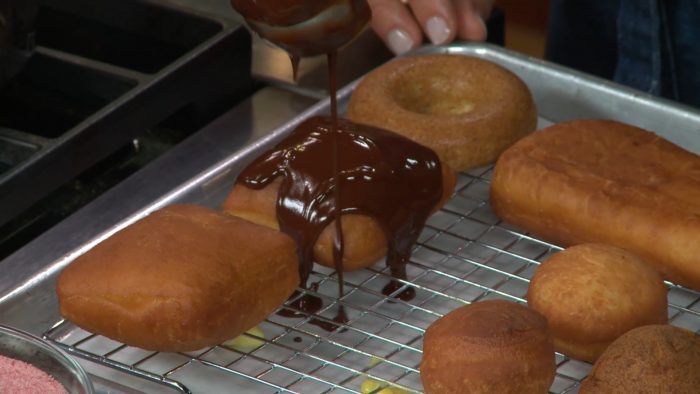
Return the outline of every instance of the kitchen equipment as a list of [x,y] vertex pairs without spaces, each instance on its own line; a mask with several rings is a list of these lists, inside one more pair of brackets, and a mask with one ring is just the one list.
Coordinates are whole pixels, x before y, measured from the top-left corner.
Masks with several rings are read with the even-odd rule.
[[240,0],[232,0],[231,4],[246,20],[249,26],[262,37],[283,48],[293,56],[299,57],[323,54],[334,51],[347,43],[357,35],[370,19],[370,10],[366,0],[276,0],[272,1]]
[[[367,379],[402,387],[414,393],[421,390],[418,370],[424,329],[438,317],[465,303],[499,297],[523,303],[528,281],[541,260],[559,249],[501,221],[488,209],[490,166],[459,174],[456,193],[446,206],[430,218],[408,265],[408,284],[416,288],[417,296],[410,302],[387,298],[380,292],[391,276],[381,262],[370,269],[345,274],[346,296],[337,300],[337,276],[330,269],[316,268],[311,278],[320,285],[314,293],[323,299],[326,307],[316,315],[293,319],[272,315],[259,325],[265,334],[260,346],[242,351],[219,346],[185,354],[156,353],[133,348],[81,330],[58,316],[53,286],[56,273],[90,247],[156,208],[175,202],[187,202],[217,207],[231,188],[238,173],[257,155],[274,145],[304,119],[328,111],[327,99],[268,134],[257,134],[260,118],[242,118],[232,112],[197,134],[209,142],[213,136],[227,136],[232,127],[247,139],[245,147],[233,150],[195,176],[183,176],[178,186],[162,192],[163,174],[179,169],[182,157],[203,157],[211,151],[211,144],[193,142],[175,149],[156,166],[124,183],[1,263],[12,280],[0,278],[0,317],[38,331],[70,353],[107,367],[96,371],[120,382],[128,379],[158,383],[164,392],[344,392],[357,393]],[[531,89],[539,109],[540,126],[576,118],[612,118],[650,129],[686,148],[700,154],[700,112],[611,83],[486,44],[469,44],[423,49],[421,53],[447,53],[476,56],[500,63],[521,77]],[[700,332],[700,293],[668,283],[669,315],[671,324]],[[554,393],[573,393],[591,365],[557,355],[558,374],[550,391]],[[343,331],[327,332],[311,323],[313,319],[330,320],[341,303],[351,319]],[[351,84],[339,92],[339,106],[345,106],[355,84]]]
[[35,46],[35,33],[34,28],[37,9],[37,0],[4,0],[0,2],[0,88],[19,71],[32,54]]
[[83,368],[73,359],[64,352],[38,337],[4,325],[0,325],[0,355],[28,363],[52,376],[55,380],[62,384],[70,394],[90,394],[94,393],[92,384]]
[[[12,26],[12,37],[5,35],[4,39],[30,47],[31,30],[36,32],[36,48],[21,68],[4,66],[6,76],[13,75],[0,90],[0,227],[57,188],[97,163],[168,120],[178,127],[197,122],[197,116],[208,119],[192,129],[196,130],[218,114],[239,100],[250,95],[255,88],[250,74],[251,54],[250,35],[242,25],[229,19],[212,17],[184,7],[177,7],[164,0],[40,0],[34,1],[4,0],[0,6],[6,26]],[[28,24],[18,22],[29,18],[31,4],[37,4],[34,30]],[[17,59],[15,50],[3,51],[4,55]]]

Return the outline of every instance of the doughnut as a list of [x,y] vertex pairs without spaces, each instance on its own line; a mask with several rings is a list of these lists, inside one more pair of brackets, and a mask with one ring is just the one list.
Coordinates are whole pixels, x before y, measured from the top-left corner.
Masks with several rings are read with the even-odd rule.
[[535,130],[537,122],[536,107],[529,89],[515,74],[494,63],[474,57],[455,55],[425,55],[398,59],[381,66],[364,77],[352,94],[348,110],[348,117],[352,120],[393,131],[431,148],[454,170],[460,171],[494,162],[502,151],[519,139]]
[[590,243],[606,243],[626,249],[653,265],[666,280],[700,291],[700,241],[700,157],[651,132],[621,122],[606,120],[576,120],[555,124],[523,138],[501,155],[495,166],[490,187],[490,206],[498,217],[549,242],[562,246]]
[[625,394],[652,393],[695,394],[700,390],[700,337],[687,330],[669,325],[648,325],[631,330],[613,342],[597,361],[589,375],[582,383],[579,390],[579,394]]
[[636,327],[651,324],[662,324],[667,322],[667,302],[666,289],[660,276],[645,262],[636,256],[620,248],[602,244],[583,244],[568,248],[553,255],[540,265],[531,280],[527,295],[528,305],[546,317],[553,336],[555,349],[566,356],[593,363],[613,341],[626,332]]
[[503,300],[488,300],[461,307],[440,318],[427,328],[423,341],[423,356],[420,368],[421,381],[427,394],[478,393],[547,393],[554,379],[556,370],[554,350],[546,319],[535,311],[523,305]]
[[[383,229],[373,218],[360,214],[343,214],[341,218],[344,243],[343,270],[348,272],[367,267],[372,265],[385,255],[387,250],[387,242]],[[276,213],[278,192],[282,179],[277,179],[264,188],[257,190],[252,189],[238,183],[234,186],[221,207],[224,212],[273,229],[279,229]],[[314,255],[317,262],[325,266],[333,268],[333,242],[335,235],[335,224],[333,220],[320,234],[314,247]],[[456,174],[443,165],[443,198],[435,209],[439,209],[452,195],[456,181]]]
[[68,265],[59,275],[56,288],[61,315],[84,329],[132,346],[159,351],[192,351],[215,345],[238,336],[256,325],[287,300],[299,284],[298,260],[294,241],[284,233],[209,209],[195,205],[177,204],[165,207],[124,228],[100,243]]

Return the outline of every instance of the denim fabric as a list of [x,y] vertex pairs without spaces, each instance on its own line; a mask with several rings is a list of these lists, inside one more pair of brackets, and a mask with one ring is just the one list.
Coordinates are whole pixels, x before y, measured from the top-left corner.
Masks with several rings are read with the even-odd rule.
[[545,56],[548,60],[598,76],[611,79],[615,71],[617,60],[617,30],[616,26],[620,0],[550,0],[550,12],[547,42]]
[[621,0],[617,23],[618,61],[614,79],[623,84],[657,95],[661,94],[662,49],[661,31],[661,19],[659,13],[658,0]]
[[[547,59],[615,80],[630,87],[700,107],[700,0],[589,0],[584,4],[578,0],[553,0],[548,41]],[[590,40],[574,40],[567,46],[562,44],[561,36],[568,37],[586,36]],[[600,64],[591,66],[591,56]],[[580,20],[591,15],[598,16],[585,21]],[[572,8],[579,8],[573,13]],[[565,30],[579,31],[573,33]]]
[[677,86],[677,99],[682,102],[690,104],[700,108],[700,0],[666,0],[667,6],[666,16],[668,23],[670,41],[673,57],[673,70]]

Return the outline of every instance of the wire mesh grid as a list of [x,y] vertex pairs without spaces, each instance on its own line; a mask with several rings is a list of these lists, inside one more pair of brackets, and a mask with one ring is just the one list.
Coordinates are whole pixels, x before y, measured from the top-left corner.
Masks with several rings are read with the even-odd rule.
[[[382,261],[369,269],[344,274],[345,294],[340,300],[337,296],[338,278],[332,270],[317,266],[309,279],[318,284],[318,290],[311,292],[323,299],[325,307],[316,314],[298,318],[284,317],[274,313],[259,325],[264,333],[263,337],[246,334],[252,345],[247,348],[233,348],[222,345],[189,353],[158,353],[132,347],[86,332],[66,321],[58,322],[45,336],[72,354],[165,385],[182,392],[327,393],[358,393],[367,391],[368,379],[376,387],[388,386],[415,393],[422,390],[419,374],[423,334],[426,328],[439,317],[464,304],[497,297],[523,303],[529,281],[540,261],[561,248],[537,239],[499,220],[488,207],[488,196],[492,166],[460,174],[454,197],[430,218],[415,248],[408,269],[409,281],[403,283],[416,289],[415,299],[405,301],[383,295],[381,290],[391,278]],[[700,332],[700,294],[668,283],[669,315],[671,324]],[[591,365],[556,354],[557,374],[550,391],[554,393],[576,393],[581,380],[588,374]],[[331,322],[340,304],[345,307],[350,321],[336,331],[327,331],[315,323],[319,321]],[[288,302],[283,308],[293,309]]]

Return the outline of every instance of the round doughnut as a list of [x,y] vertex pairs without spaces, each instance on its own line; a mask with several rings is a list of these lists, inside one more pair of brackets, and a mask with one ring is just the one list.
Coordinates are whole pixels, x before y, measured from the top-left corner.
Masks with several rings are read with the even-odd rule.
[[700,392],[700,337],[687,330],[667,325],[648,325],[631,330],[613,342],[597,361],[589,375],[582,383],[579,394],[622,394],[655,393],[691,394]]
[[351,97],[348,110],[348,117],[355,122],[367,124],[393,131],[431,148],[452,168],[459,171],[491,163],[508,147],[522,137],[535,130],[537,122],[537,112],[531,93],[527,87],[515,74],[496,64],[479,58],[457,55],[424,55],[398,59],[384,65],[369,73],[359,84]]
[[531,280],[527,296],[529,306],[547,318],[554,340],[555,349],[567,356],[593,363],[613,341],[626,332],[636,327],[651,324],[662,324],[667,322],[667,293],[661,277],[646,263],[636,256],[620,248],[602,244],[584,244],[574,246],[553,255],[539,266]]
[[547,393],[554,379],[556,370],[554,350],[546,319],[541,315],[523,305],[503,300],[491,300],[479,302],[456,309],[434,322],[426,331],[423,342],[423,356],[420,368],[421,379],[426,393],[448,394],[453,393]]

